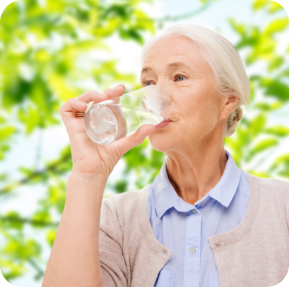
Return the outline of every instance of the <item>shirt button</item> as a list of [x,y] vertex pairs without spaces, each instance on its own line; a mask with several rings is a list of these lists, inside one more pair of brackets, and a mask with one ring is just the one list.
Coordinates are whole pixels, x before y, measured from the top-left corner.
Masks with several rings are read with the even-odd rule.
[[196,209],[193,209],[192,211],[195,215],[197,211],[196,210]]
[[193,255],[196,251],[197,250],[193,247],[192,248],[191,246],[190,251]]
[[218,245],[220,244],[220,240],[219,239],[215,239],[214,242],[217,246]]

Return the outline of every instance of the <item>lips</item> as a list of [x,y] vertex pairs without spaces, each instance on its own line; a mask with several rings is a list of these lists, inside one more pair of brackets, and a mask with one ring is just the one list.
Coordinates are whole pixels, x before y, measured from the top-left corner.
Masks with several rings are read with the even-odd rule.
[[171,119],[166,119],[162,121],[162,122],[155,126],[157,128],[162,128],[166,126],[173,121],[169,120]]

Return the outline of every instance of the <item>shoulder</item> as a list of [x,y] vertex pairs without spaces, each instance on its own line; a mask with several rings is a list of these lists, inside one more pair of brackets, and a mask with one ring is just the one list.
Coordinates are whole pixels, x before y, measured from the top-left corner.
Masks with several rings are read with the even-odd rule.
[[141,209],[142,206],[146,203],[148,184],[141,189],[139,190],[127,191],[123,193],[114,195],[108,198],[103,199],[102,206],[103,211],[106,212],[113,212],[118,214],[122,214],[122,218],[130,215],[136,211]]
[[259,189],[261,194],[267,194],[284,196],[289,199],[289,181],[284,180],[282,179],[270,178],[266,178],[258,176],[255,175],[247,172],[245,172],[247,176],[250,183],[250,187],[253,186],[253,188],[258,186]]
[[143,197],[147,189],[148,185],[146,185],[146,186],[139,190],[128,191],[118,194],[113,195],[107,198],[103,199],[103,203],[104,203],[110,206],[112,205],[124,203],[127,204],[136,203],[136,202],[141,200]]
[[262,187],[277,189],[287,189],[289,192],[289,181],[284,180],[280,179],[272,178],[267,178],[261,177],[254,175],[250,174],[259,180],[259,186]]

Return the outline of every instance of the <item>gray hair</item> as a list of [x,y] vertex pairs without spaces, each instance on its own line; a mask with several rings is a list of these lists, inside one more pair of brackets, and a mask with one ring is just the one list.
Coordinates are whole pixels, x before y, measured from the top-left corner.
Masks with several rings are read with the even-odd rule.
[[243,115],[241,105],[245,105],[248,104],[250,97],[250,82],[242,60],[238,52],[235,48],[232,43],[219,33],[211,29],[201,25],[189,23],[191,24],[177,24],[169,27],[160,34],[151,39],[144,45],[141,56],[141,64],[143,65],[146,53],[152,45],[162,38],[184,36],[190,40],[204,52],[204,58],[208,63],[214,73],[217,85],[216,86],[217,92],[221,95],[235,94],[240,98],[234,110],[230,115],[228,119],[225,137],[231,136],[235,131]]

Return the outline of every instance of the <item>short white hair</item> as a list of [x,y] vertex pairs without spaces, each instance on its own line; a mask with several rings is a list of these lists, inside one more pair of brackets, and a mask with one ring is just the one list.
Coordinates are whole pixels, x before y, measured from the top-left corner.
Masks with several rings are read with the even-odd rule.
[[188,23],[189,24],[178,24],[168,27],[160,34],[154,37],[144,44],[141,56],[141,65],[143,65],[146,54],[149,49],[153,45],[159,40],[168,37],[178,37],[182,36],[187,38],[191,41],[204,52],[204,58],[208,63],[214,73],[217,85],[216,86],[217,92],[221,95],[235,94],[240,98],[235,110],[229,115],[225,137],[229,137],[234,133],[237,126],[243,115],[241,105],[247,105],[250,98],[250,82],[242,60],[238,52],[232,43],[219,33],[210,28],[201,25]]

